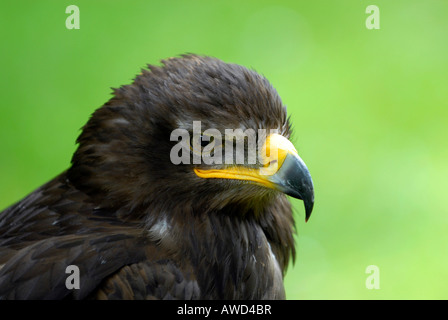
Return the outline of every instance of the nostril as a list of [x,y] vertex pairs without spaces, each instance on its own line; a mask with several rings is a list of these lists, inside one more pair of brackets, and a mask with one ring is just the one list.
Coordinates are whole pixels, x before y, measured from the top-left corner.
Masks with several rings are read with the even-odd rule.
[[268,167],[274,165],[276,165],[277,161],[278,160],[273,160],[269,162],[265,165]]

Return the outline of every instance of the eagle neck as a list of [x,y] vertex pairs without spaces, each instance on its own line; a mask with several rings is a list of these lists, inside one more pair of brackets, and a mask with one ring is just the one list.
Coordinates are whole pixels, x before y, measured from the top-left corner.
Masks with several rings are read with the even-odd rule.
[[223,210],[198,215],[193,212],[184,212],[182,218],[164,222],[160,224],[161,230],[171,234],[170,241],[178,248],[177,253],[179,260],[183,261],[187,257],[196,274],[203,298],[220,299],[249,299],[280,298],[284,297],[282,273],[279,263],[263,230],[256,218],[247,214],[239,215],[237,211],[233,214]]

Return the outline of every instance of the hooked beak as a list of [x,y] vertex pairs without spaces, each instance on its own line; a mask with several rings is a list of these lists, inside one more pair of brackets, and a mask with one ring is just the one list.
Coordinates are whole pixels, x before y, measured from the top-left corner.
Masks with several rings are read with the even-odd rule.
[[268,181],[273,182],[276,189],[292,197],[303,200],[305,208],[306,216],[305,221],[308,221],[312,211],[314,203],[314,191],[311,176],[303,160],[296,154],[288,153],[281,167],[276,173],[271,176],[267,177]]
[[258,169],[250,168],[243,166],[234,166],[222,169],[203,169],[195,168],[194,171],[200,178],[217,178],[243,180],[266,187],[277,190],[292,197],[303,200],[305,208],[306,218],[307,222],[313,209],[314,201],[314,191],[312,179],[308,169],[291,142],[283,136],[276,134],[271,134],[267,138],[265,143],[261,150],[260,158],[264,166]]

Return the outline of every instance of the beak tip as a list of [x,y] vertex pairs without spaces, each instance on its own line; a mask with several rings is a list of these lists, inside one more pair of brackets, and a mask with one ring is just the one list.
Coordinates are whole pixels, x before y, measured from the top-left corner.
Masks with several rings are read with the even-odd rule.
[[314,201],[310,201],[312,202],[305,202],[305,213],[306,211],[305,218],[305,222],[309,222],[308,221],[311,215],[313,209],[314,203]]

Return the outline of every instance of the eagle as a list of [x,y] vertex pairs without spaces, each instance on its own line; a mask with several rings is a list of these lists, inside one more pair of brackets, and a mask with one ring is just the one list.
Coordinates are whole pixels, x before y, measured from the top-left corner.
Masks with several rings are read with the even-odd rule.
[[[82,129],[69,168],[19,201],[0,213],[0,299],[186,299],[285,299],[284,276],[289,263],[295,259],[295,228],[291,205],[286,195],[303,200],[306,221],[312,212],[314,201],[313,183],[309,171],[290,140],[292,129],[286,108],[275,89],[266,78],[253,70],[212,57],[192,54],[186,54],[160,61],[160,65],[147,65],[130,84],[114,89],[111,99],[95,111]],[[235,149],[241,144],[244,156],[237,162]],[[257,161],[249,161],[247,155],[256,149]],[[206,128],[222,134],[221,138],[208,134]],[[214,161],[200,155],[207,150]],[[255,134],[255,145],[248,143],[253,140],[246,132]],[[226,135],[228,129],[244,134]],[[200,130],[193,131],[200,122]]]

